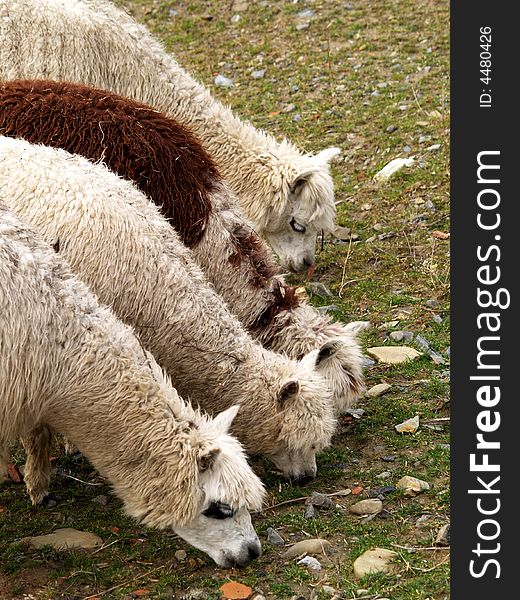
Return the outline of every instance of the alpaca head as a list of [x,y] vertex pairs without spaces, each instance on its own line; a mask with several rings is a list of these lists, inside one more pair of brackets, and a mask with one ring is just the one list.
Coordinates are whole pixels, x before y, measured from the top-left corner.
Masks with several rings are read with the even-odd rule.
[[315,250],[317,235],[321,230],[329,231],[333,229],[336,212],[334,198],[333,183],[329,167],[329,161],[341,152],[338,148],[329,148],[315,155],[299,155],[281,166],[276,184],[267,223],[262,233],[279,257],[283,267],[295,272],[304,272],[315,264]]
[[362,366],[362,353],[356,337],[359,332],[369,326],[369,322],[353,322],[346,325],[333,324],[337,337],[332,337],[324,343],[319,350],[317,362],[317,370],[325,378],[332,393],[332,399],[336,416],[343,414],[346,410],[352,406],[365,390]]
[[126,505],[129,513],[148,525],[163,528],[169,528],[192,545],[208,554],[221,567],[245,566],[261,554],[260,542],[251,522],[250,512],[261,509],[264,492],[263,485],[248,464],[241,444],[227,432],[239,409],[236,405],[212,418],[192,410],[193,421],[186,421],[182,426],[183,434],[175,433],[175,438],[183,437],[183,442],[176,448],[175,457],[154,456],[158,462],[167,461],[171,463],[165,470],[170,476],[167,481],[153,479],[153,473],[148,475],[143,503],[139,507]]
[[315,350],[311,352],[298,362],[294,361],[295,367],[289,378],[282,382],[277,393],[276,415],[271,422],[264,425],[260,422],[255,426],[271,430],[277,434],[275,441],[271,441],[270,449],[263,453],[280,469],[285,477],[301,484],[308,482],[316,476],[316,455],[329,445],[336,425],[330,391],[325,380],[315,370],[319,351]]

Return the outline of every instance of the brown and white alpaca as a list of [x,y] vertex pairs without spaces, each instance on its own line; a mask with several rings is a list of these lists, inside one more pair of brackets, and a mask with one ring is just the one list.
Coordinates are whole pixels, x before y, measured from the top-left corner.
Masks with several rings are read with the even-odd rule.
[[120,178],[105,167],[59,149],[31,144],[23,140],[0,136],[0,188],[7,203],[23,220],[36,228],[42,237],[62,254],[74,272],[87,284],[103,303],[109,305],[122,320],[135,328],[141,342],[170,376],[179,393],[212,414],[238,403],[242,408],[233,423],[232,431],[252,454],[261,454],[271,459],[288,477],[301,482],[316,475],[316,453],[329,445],[335,424],[331,395],[326,383],[313,367],[320,358],[317,349],[298,362],[266,350],[249,336],[221,299],[212,289],[173,229],[159,213],[158,209],[130,182]]
[[340,151],[336,148],[329,148],[315,155],[303,153],[287,140],[278,142],[270,135],[239,119],[187,73],[147,30],[124,12],[105,0],[0,0],[0,78],[52,79],[93,85],[148,104],[170,115],[193,131],[213,158],[258,233],[267,238],[285,266],[296,271],[306,271],[314,262],[317,232],[322,229],[331,230],[335,217],[333,183],[329,170],[329,163]]
[[191,249],[193,256],[217,291],[248,330],[268,348],[295,358],[300,358],[313,349],[319,349],[322,357],[319,368],[331,388],[336,411],[340,413],[350,406],[363,390],[362,358],[356,335],[365,323],[338,324],[298,299],[293,288],[286,285],[267,246],[246,221],[232,194],[222,181],[212,160],[192,135],[175,121],[148,107],[107,92],[74,84],[39,81],[13,81],[0,84],[0,134],[58,147],[94,160],[102,160],[116,173],[133,181],[161,210]]
[[100,306],[95,297],[71,272],[66,262],[0,202],[0,382],[0,479],[5,476],[10,444],[21,435],[29,454],[25,478],[31,499],[37,504],[47,491],[49,480],[49,448],[52,430],[66,435],[110,483],[129,514],[149,526],[173,530],[224,566],[245,565],[260,554],[260,545],[248,512],[261,506],[264,487],[248,465],[241,444],[227,432],[239,407],[233,407],[213,419],[194,410],[181,399],[150,354],[143,351],[132,330],[117,319],[110,309]]

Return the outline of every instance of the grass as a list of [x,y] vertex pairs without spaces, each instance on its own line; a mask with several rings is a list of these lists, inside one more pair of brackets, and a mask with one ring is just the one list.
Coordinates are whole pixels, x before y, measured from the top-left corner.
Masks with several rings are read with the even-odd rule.
[[[392,344],[387,335],[397,328],[423,335],[434,349],[443,354],[449,346],[449,241],[433,236],[436,231],[449,232],[449,9],[446,0],[363,0],[251,1],[236,23],[232,22],[231,2],[194,1],[118,0],[162,39],[182,64],[241,116],[280,137],[286,136],[309,152],[336,145],[342,148],[342,157],[332,165],[338,208],[338,223],[357,235],[350,243],[327,237],[320,246],[315,280],[328,285],[334,296],[325,298],[312,294],[307,282],[293,276],[292,283],[305,285],[314,306],[336,305],[333,315],[340,320],[368,319],[375,325],[363,338],[363,347]],[[219,598],[219,585],[230,579],[242,581],[269,598],[325,597],[322,586],[328,583],[352,599],[359,588],[367,589],[370,598],[386,597],[395,600],[443,600],[449,597],[448,550],[430,550],[438,528],[449,519],[449,449],[449,425],[439,431],[422,426],[415,435],[397,435],[394,425],[417,414],[423,420],[449,416],[449,364],[436,365],[426,356],[402,366],[372,365],[366,373],[368,387],[385,380],[393,386],[385,396],[358,403],[365,411],[361,419],[342,418],[333,446],[319,457],[319,476],[305,489],[281,481],[265,460],[254,462],[267,487],[269,506],[318,491],[327,493],[358,485],[365,489],[359,497],[335,496],[332,510],[318,511],[315,519],[304,518],[304,502],[288,503],[255,516],[255,525],[263,541],[264,555],[243,571],[220,570],[209,559],[174,536],[141,528],[121,513],[121,506],[84,460],[75,461],[58,450],[55,467],[95,486],[56,476],[51,489],[62,498],[54,508],[31,508],[22,486],[10,482],[0,488],[0,597],[80,599],[95,594],[102,599],[135,598],[136,589],[149,598],[177,598],[201,589],[207,598]],[[98,533],[107,547],[97,552],[31,550],[11,542],[27,535],[46,533],[58,527],[73,527]],[[328,538],[334,549],[318,574],[281,557],[281,550],[265,542],[267,527],[275,527],[289,543],[310,536]],[[376,487],[393,486],[406,473],[431,482],[432,489],[411,499],[398,491],[386,494],[383,514],[364,524],[347,507]],[[378,546],[398,551],[394,573],[354,580],[352,564],[363,551]],[[374,185],[372,176],[394,157],[415,156],[415,163],[382,186]],[[299,12],[308,7],[315,13],[307,29],[297,29]],[[212,81],[219,72],[236,82],[232,89],[216,88]],[[178,548],[186,549],[187,558],[181,562],[173,557]],[[100,494],[111,498],[105,506],[93,501]],[[252,70],[265,69],[264,78],[252,79]],[[14,459],[22,465],[24,455],[18,450]],[[377,478],[384,471],[391,471],[388,479]],[[431,516],[420,525],[416,521],[423,515]],[[396,456],[392,463],[381,459],[390,455]],[[295,110],[283,112],[290,103]],[[400,547],[417,548],[412,553]]]

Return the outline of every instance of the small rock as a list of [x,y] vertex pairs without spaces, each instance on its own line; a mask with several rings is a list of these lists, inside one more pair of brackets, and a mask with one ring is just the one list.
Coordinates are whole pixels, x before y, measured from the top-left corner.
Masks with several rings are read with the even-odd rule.
[[214,82],[217,87],[219,87],[230,88],[234,86],[234,82],[230,79],[220,74],[215,77]]
[[325,314],[341,310],[339,306],[337,305],[329,305],[325,306],[317,307],[317,311],[321,313],[325,313]]
[[427,527],[429,523],[433,518],[433,515],[429,514],[423,514],[416,520],[415,527],[421,529]]
[[296,107],[294,104],[287,104],[282,110],[282,112],[287,113],[294,111]]
[[396,460],[396,456],[394,455],[386,455],[381,457],[381,459],[385,462],[393,462]]
[[271,527],[267,528],[267,541],[271,544],[275,546],[282,546],[286,543],[285,542],[284,540],[276,530]]
[[397,556],[397,552],[382,548],[377,548],[366,551],[354,561],[353,568],[355,577],[359,579],[369,574],[376,573],[389,573],[392,568],[390,563]]
[[333,235],[338,239],[348,241],[351,237],[352,232],[350,228],[345,227],[341,226],[336,226],[333,231]]
[[406,153],[410,153],[412,149],[411,148],[409,145],[405,145],[403,148],[403,151]]
[[437,534],[434,544],[436,546],[441,546],[445,547],[450,545],[450,524],[448,523],[441,527],[441,528]]
[[21,542],[29,543],[33,548],[40,548],[45,545],[49,545],[58,550],[70,548],[94,548],[100,546],[103,542],[100,537],[92,533],[80,531],[72,528],[56,529],[53,533],[44,535],[27,537],[23,538]]
[[261,594],[255,594],[257,595],[253,596],[251,600],[266,600],[265,596],[264,596]]
[[404,332],[402,331],[394,331],[396,332],[392,332],[389,334],[389,338],[393,341],[397,342],[401,342],[403,340],[404,336]]
[[392,486],[384,486],[380,487],[371,489],[369,494],[371,498],[379,498],[382,502],[385,498],[385,495],[396,491],[396,487]]
[[208,595],[204,590],[196,588],[195,588],[191,590],[186,594],[181,597],[181,600],[207,600],[208,596]]
[[426,142],[431,140],[431,136],[429,135],[421,135],[418,140],[420,144],[422,144]]
[[441,316],[437,314],[434,314],[432,318],[435,323],[440,324],[441,324],[443,320]]
[[231,581],[224,584],[220,587],[220,591],[222,592],[223,596],[226,600],[247,600],[252,594],[252,590],[250,587],[235,581]]
[[368,398],[375,398],[380,396],[386,393],[392,386],[389,384],[385,383],[381,383],[373,386],[365,393],[365,397]]
[[377,475],[377,478],[381,480],[385,480],[391,477],[391,475],[392,475],[390,471],[384,471]]
[[315,539],[309,539],[298,542],[289,548],[282,556],[286,559],[291,559],[305,553],[310,554],[317,554],[322,553],[324,554],[329,551],[332,547],[329,541],[317,538]]
[[400,433],[414,433],[418,430],[420,423],[419,417],[417,414],[416,416],[405,421],[395,426],[396,431]]
[[239,22],[241,18],[240,15],[236,14],[231,17],[231,21],[234,25],[235,24]]
[[399,321],[397,320],[393,320],[388,322],[382,323],[379,327],[379,329],[391,329],[395,327],[399,324]]
[[403,331],[403,340],[407,342],[409,342],[413,340],[414,338],[414,333],[410,331]]
[[294,115],[292,119],[293,121],[298,122],[302,120],[302,118],[301,114],[298,113]]
[[443,443],[439,443],[437,446],[442,449],[445,450],[450,451],[450,444]]
[[374,365],[375,363],[375,361],[365,356],[363,356],[362,359],[362,365],[363,369],[366,369]]
[[434,298],[427,300],[425,303],[426,306],[430,308],[437,308],[439,305],[439,301],[436,299],[432,299]]
[[317,295],[324,297],[332,297],[333,295],[329,288],[324,284],[320,282],[309,282],[308,286],[311,292]]
[[427,151],[433,152],[439,150],[441,146],[441,144],[433,144],[427,148]]
[[424,205],[425,207],[432,212],[435,212],[436,209],[435,206],[432,201],[429,200],[424,203]]
[[256,70],[252,71],[251,76],[254,79],[260,79],[264,77],[265,75],[265,69],[261,69],[263,70]]
[[174,553],[174,557],[180,562],[182,562],[187,559],[187,554],[185,550],[181,549]]
[[231,8],[232,13],[233,12],[242,12],[248,9],[248,1],[246,0],[233,0]]
[[363,487],[361,486],[354,486],[351,491],[352,495],[360,495],[363,491]]
[[388,164],[375,174],[373,179],[376,182],[382,183],[387,181],[396,173],[405,167],[410,166],[414,163],[414,158],[396,158],[388,163]]
[[349,511],[354,514],[359,515],[364,515],[379,514],[383,509],[383,504],[381,500],[375,499],[366,499],[358,502],[351,506],[350,505]]
[[360,419],[363,415],[365,411],[363,409],[351,408],[350,408],[345,411],[345,415],[350,415],[356,419]]
[[315,517],[315,509],[313,505],[311,504],[307,504],[306,507],[304,515],[304,518],[309,519],[311,519]]
[[297,564],[298,564],[306,566],[311,569],[316,571],[320,571],[322,568],[321,563],[315,558],[311,556],[305,556],[305,557],[298,561],[297,560]]
[[336,595],[336,589],[331,586],[327,585],[323,585],[322,588],[323,593],[327,595],[328,596],[334,596],[335,593]]
[[352,490],[349,488],[345,488],[347,489],[340,490],[336,492],[335,493],[336,496],[347,496],[352,494]]
[[300,31],[303,30],[308,29],[310,26],[309,20],[304,22],[298,23],[296,26],[296,30]]
[[424,481],[419,479],[412,476],[404,476],[396,484],[398,489],[403,489],[405,496],[414,496],[423,491],[430,489],[430,484]]
[[357,589],[355,593],[357,597],[359,597],[366,596],[370,594],[370,591],[366,589],[362,588],[358,589]]
[[315,506],[313,507],[328,509],[332,507],[333,503],[330,497],[324,494],[317,492],[313,492],[311,496],[307,499],[306,503]]
[[301,19],[309,19],[315,16],[315,12],[313,10],[309,9],[305,9],[297,13],[297,17]]
[[372,347],[367,349],[366,352],[371,356],[375,358],[380,362],[384,364],[400,364],[421,356],[419,352],[413,348],[405,346],[383,346],[381,347]]
[[388,133],[392,133],[395,132],[398,128],[398,127],[394,125],[390,125],[386,128],[386,132]]

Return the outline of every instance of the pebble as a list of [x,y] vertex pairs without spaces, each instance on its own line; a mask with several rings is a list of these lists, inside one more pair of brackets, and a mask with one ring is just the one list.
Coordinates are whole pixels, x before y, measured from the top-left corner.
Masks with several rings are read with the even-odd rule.
[[379,328],[380,329],[384,330],[385,329],[391,329],[395,327],[399,324],[399,320],[393,320],[391,321],[385,322],[380,325]]
[[363,369],[366,369],[374,365],[375,363],[375,361],[365,356],[363,356],[362,359],[362,365]]
[[307,499],[306,504],[309,504],[315,507],[320,508],[328,509],[332,507],[333,503],[330,497],[324,494],[317,492],[313,492],[311,496]]
[[294,104],[291,103],[287,105],[282,109],[283,114],[284,113],[288,113],[294,111],[296,107]]
[[386,393],[392,386],[388,383],[379,383],[371,387],[365,394],[365,398],[376,398]]
[[354,408],[350,408],[345,411],[345,415],[350,415],[356,419],[360,419],[363,415],[365,411],[362,409]]
[[434,314],[432,318],[435,323],[440,324],[441,324],[443,320],[441,316],[437,314]]
[[320,571],[322,568],[321,563],[315,558],[311,556],[305,556],[305,557],[298,561],[297,560],[297,564],[306,566],[311,569],[316,571]]
[[404,336],[404,332],[402,331],[394,331],[396,332],[392,332],[389,334],[389,338],[393,341],[397,342],[401,342],[403,340]]
[[366,352],[371,356],[375,358],[380,362],[384,364],[400,364],[421,356],[419,352],[413,348],[406,346],[383,346],[381,347],[372,347],[367,349]]
[[370,594],[370,591],[366,589],[362,588],[358,589],[357,589],[355,593],[358,597],[362,596],[366,596]]
[[271,544],[275,546],[283,546],[285,543],[284,539],[281,536],[276,530],[268,526],[267,531],[267,541]]
[[333,295],[329,288],[324,284],[320,282],[309,282],[308,286],[311,292],[320,296],[325,297],[332,297]]
[[445,450],[450,451],[450,444],[443,443],[439,443],[438,446],[441,449]]
[[252,591],[250,587],[235,581],[229,581],[221,586],[220,590],[226,600],[245,600],[251,597]]
[[311,18],[314,16],[315,16],[315,12],[313,10],[309,9],[305,9],[297,13],[297,17],[302,19],[306,19]]
[[328,540],[317,538],[314,539],[308,539],[298,542],[289,548],[282,556],[287,559],[291,559],[305,553],[310,554],[327,553],[332,547]]
[[396,455],[386,455],[381,457],[381,459],[385,462],[394,462],[396,459]]
[[349,511],[354,514],[359,515],[364,515],[379,514],[383,509],[383,504],[381,500],[377,499],[365,499],[367,500],[362,500],[350,506]]
[[187,554],[185,550],[181,549],[174,553],[174,557],[180,562],[182,562],[187,558]]
[[450,525],[449,523],[442,526],[438,532],[434,544],[436,546],[440,546],[445,547],[450,545]]
[[302,120],[302,118],[301,114],[298,113],[294,115],[292,119],[293,121],[298,122]]
[[195,588],[191,590],[186,594],[181,597],[181,600],[207,600],[208,596],[208,595],[204,590],[196,588]]
[[391,475],[392,475],[390,471],[384,471],[382,472],[376,476],[377,478],[381,480],[385,480],[391,477]]
[[388,133],[392,133],[395,132],[398,128],[398,127],[394,125],[390,125],[386,128],[386,132]]
[[338,239],[342,240],[346,240],[348,241],[351,237],[352,232],[350,228],[345,227],[341,226],[338,226],[334,228],[333,235]]
[[336,590],[332,586],[326,585],[325,584],[322,588],[323,593],[327,595],[328,596],[333,596],[336,594]]
[[230,88],[234,86],[234,82],[230,79],[220,74],[215,77],[214,82],[217,87],[219,87]]
[[439,305],[439,301],[436,299],[432,299],[434,298],[427,300],[425,303],[426,306],[430,308],[437,308]]
[[251,76],[254,79],[260,79],[264,77],[266,72],[264,68],[263,70],[256,70],[252,71]]
[[236,14],[231,17],[231,21],[234,25],[235,24],[239,22],[241,18],[240,15]]
[[441,144],[434,144],[426,148],[428,149],[426,150],[431,152],[439,150],[441,146]]
[[232,6],[231,8],[232,12],[241,12],[247,10],[248,6],[248,1],[246,0],[235,0],[232,2]]
[[370,490],[370,497],[376,498],[376,497],[380,499],[380,500],[384,500],[385,495],[396,491],[396,487],[392,486],[381,486],[383,487],[374,488]]
[[429,135],[421,135],[418,140],[420,144],[424,143],[431,140],[431,136]]
[[337,305],[329,305],[325,306],[317,307],[317,311],[321,313],[325,313],[326,314],[334,311],[338,311],[342,309]]
[[309,519],[311,519],[315,517],[315,509],[313,505],[311,504],[310,504],[306,506],[306,507],[304,515],[304,518]]
[[306,22],[298,23],[296,26],[296,30],[300,31],[303,30],[308,29],[310,26],[310,24],[307,20]]
[[412,149],[409,145],[405,145],[403,148],[403,150],[405,153],[409,153],[413,150]]
[[366,551],[354,561],[353,568],[355,577],[359,579],[369,574],[378,573],[389,573],[391,570],[391,560],[398,556],[396,552],[382,548],[375,548]]
[[395,426],[396,431],[400,433],[414,433],[418,430],[420,422],[418,414],[416,416],[405,421]]
[[266,600],[265,596],[264,596],[261,594],[255,594],[257,595],[253,596],[251,600]]
[[405,496],[414,496],[423,491],[430,489],[430,484],[427,482],[419,479],[412,476],[404,476],[396,484],[398,489],[403,489]]
[[414,162],[414,158],[396,158],[388,163],[379,171],[374,175],[374,181],[382,183],[387,181],[396,173],[405,167],[411,166]]
[[56,529],[53,533],[44,535],[27,537],[23,538],[21,542],[29,543],[33,548],[40,548],[45,545],[49,545],[58,550],[63,550],[69,548],[94,548],[100,546],[103,542],[101,538],[93,533],[81,531],[72,528]]

